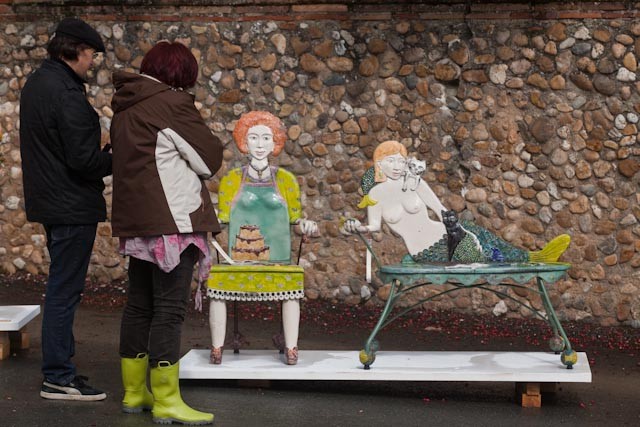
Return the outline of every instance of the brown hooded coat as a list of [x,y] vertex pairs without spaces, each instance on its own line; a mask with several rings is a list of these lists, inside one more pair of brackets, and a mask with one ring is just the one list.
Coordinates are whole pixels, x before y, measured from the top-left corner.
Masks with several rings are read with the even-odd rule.
[[114,113],[110,129],[113,154],[113,181],[112,226],[113,235],[121,237],[140,237],[166,235],[180,233],[207,232],[219,233],[220,227],[204,180],[211,178],[222,165],[222,145],[219,139],[211,133],[195,107],[192,95],[175,89],[150,77],[121,71],[113,74],[113,80],[116,91],[111,102]]

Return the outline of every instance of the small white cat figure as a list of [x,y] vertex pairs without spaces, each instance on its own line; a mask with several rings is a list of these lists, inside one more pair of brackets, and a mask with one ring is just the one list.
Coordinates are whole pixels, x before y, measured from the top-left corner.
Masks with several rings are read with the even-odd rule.
[[404,174],[404,179],[403,183],[402,190],[406,192],[409,187],[409,181],[413,181],[412,191],[416,190],[419,184],[422,175],[426,169],[426,162],[423,160],[419,160],[414,157],[412,157],[407,160],[406,166],[406,170]]

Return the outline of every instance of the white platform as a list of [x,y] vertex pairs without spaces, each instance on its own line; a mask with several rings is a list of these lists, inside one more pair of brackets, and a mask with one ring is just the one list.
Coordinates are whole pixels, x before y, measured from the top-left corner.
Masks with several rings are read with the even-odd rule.
[[33,319],[40,313],[40,305],[15,305],[13,306],[0,306],[0,331],[18,331]]
[[209,364],[209,350],[194,350],[188,352],[180,361],[180,379],[241,379],[264,380],[344,380],[397,381],[456,381],[551,382],[591,382],[591,373],[586,353],[578,353],[578,362],[572,369],[568,369],[560,362],[560,355],[541,352],[443,352],[419,352],[379,351],[370,370],[365,370],[359,360],[357,351],[300,351],[298,364],[294,366],[284,365],[282,356],[275,350],[241,350],[239,354],[233,354],[233,350],[225,350],[221,366]]

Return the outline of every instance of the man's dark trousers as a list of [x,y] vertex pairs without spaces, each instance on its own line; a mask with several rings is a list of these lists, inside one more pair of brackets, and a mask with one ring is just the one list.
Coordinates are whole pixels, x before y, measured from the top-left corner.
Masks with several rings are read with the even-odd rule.
[[85,225],[44,225],[47,237],[47,246],[51,260],[50,269],[46,289],[45,302],[42,321],[42,350],[43,356],[42,371],[47,382],[61,385],[65,385],[72,381],[76,375],[76,368],[71,359],[75,352],[75,346],[73,332],[74,317],[84,289],[86,276],[97,229],[97,224]]

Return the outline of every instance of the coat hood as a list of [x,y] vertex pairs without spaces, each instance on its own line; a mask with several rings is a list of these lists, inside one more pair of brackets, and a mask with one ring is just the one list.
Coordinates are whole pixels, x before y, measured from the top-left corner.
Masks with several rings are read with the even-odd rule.
[[118,71],[113,73],[112,80],[116,91],[112,99],[112,108],[115,113],[120,112],[148,98],[164,91],[171,90],[170,86],[149,77],[143,75],[131,73],[123,71]]

